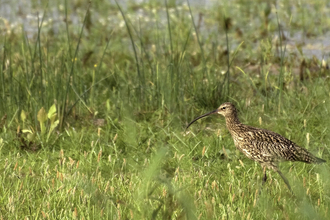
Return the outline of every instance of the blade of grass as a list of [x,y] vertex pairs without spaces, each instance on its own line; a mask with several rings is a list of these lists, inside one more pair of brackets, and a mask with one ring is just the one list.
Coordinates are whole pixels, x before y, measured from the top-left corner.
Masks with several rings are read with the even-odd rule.
[[[67,83],[66,85],[64,98],[62,101],[63,104],[61,117],[60,124],[59,128],[62,129],[64,121],[65,121],[66,114],[65,110],[66,108],[70,84],[70,81],[73,85],[74,83],[74,68],[76,60],[75,59],[77,56],[79,50],[79,46],[81,41],[82,35],[84,29],[91,4],[91,2],[89,2],[87,8],[83,23],[81,29],[77,44],[75,52],[74,57],[70,57],[72,58],[71,64],[71,68],[69,76],[67,78]],[[69,36],[69,33],[68,34]]]
[[228,28],[229,30],[227,23],[227,19],[224,14],[224,16],[223,17],[225,25],[226,44],[227,50],[227,67],[226,76],[224,80],[225,81],[226,79],[225,88],[225,97],[229,97],[230,95],[230,90],[229,92],[230,84],[230,56],[230,52],[228,36]]
[[41,43],[41,38],[40,34],[45,17],[47,11],[48,3],[47,1],[47,4],[46,9],[45,9],[40,23],[39,20],[39,13],[37,13],[38,27],[37,41],[39,46],[38,45],[39,61],[39,68],[40,82],[41,102],[41,106],[44,106],[44,94],[43,77],[43,58],[41,48],[42,48]]
[[276,8],[276,15],[278,27],[278,31],[280,46],[279,44],[280,50],[280,60],[281,58],[280,67],[280,73],[278,79],[278,86],[279,90],[278,95],[278,109],[280,112],[280,107],[281,97],[283,89],[284,77],[284,72],[283,68],[284,64],[284,58],[286,50],[286,44],[283,51],[283,44],[281,32],[281,26],[279,20],[278,14]]
[[139,79],[139,84],[138,89],[140,94],[139,95],[140,102],[144,100],[143,97],[143,83],[142,81],[140,69],[139,62],[135,45],[134,41],[129,25],[129,23],[124,13],[124,12],[121,7],[118,3],[117,0],[115,0],[116,3],[119,10],[120,11],[123,18],[125,22],[126,27],[128,32],[132,47],[133,48],[136,65],[137,74]]
[[[188,5],[192,23],[195,31],[198,44],[201,52],[203,67],[203,79],[205,79],[207,75],[207,72],[206,61],[202,44],[200,40],[199,33],[196,25],[194,21],[194,17],[192,12],[189,0],[187,0]],[[205,90],[205,86],[202,86],[201,90],[202,92],[202,96],[204,96]],[[203,83],[203,80],[202,81]]]

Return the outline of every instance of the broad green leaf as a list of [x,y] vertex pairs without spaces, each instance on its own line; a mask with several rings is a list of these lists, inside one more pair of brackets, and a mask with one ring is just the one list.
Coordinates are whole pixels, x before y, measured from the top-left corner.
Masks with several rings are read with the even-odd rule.
[[108,98],[106,101],[106,107],[107,111],[110,111],[111,110],[110,101]]
[[50,108],[48,112],[48,118],[51,119],[54,115],[55,113],[56,115],[56,107],[54,103]]
[[23,122],[24,123],[26,119],[26,114],[24,110],[22,110],[21,113],[21,119]]
[[29,129],[24,129],[23,128],[22,133],[32,133],[30,134],[34,133]]
[[44,134],[46,129],[45,126],[45,122],[47,119],[47,115],[44,108],[42,107],[39,111],[37,117],[37,118],[40,123],[41,134]]
[[55,128],[56,128],[59,123],[59,120],[57,120],[52,123],[51,124],[50,129],[49,127],[49,132],[48,133],[46,142],[48,142],[48,140],[50,136],[50,135]]
[[44,123],[47,119],[47,115],[45,110],[43,106],[39,111],[37,115],[37,118],[40,123]]
[[36,136],[36,134],[34,133],[30,133],[27,135],[27,139],[30,141],[34,141]]
[[53,114],[49,119],[50,119],[51,126],[53,124],[57,115],[57,113]]

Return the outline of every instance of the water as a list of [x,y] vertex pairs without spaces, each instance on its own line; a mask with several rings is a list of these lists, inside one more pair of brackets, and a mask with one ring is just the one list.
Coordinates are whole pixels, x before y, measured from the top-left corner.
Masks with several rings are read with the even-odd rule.
[[[28,0],[0,0],[0,11],[1,19],[0,24],[1,36],[13,30],[21,31],[22,28],[28,38],[32,38],[36,36],[38,29],[38,24],[40,24],[45,12],[46,14],[42,30],[47,29],[52,31],[52,33],[56,34],[65,29],[65,12],[64,1],[47,1],[49,2],[40,0],[36,1]],[[287,39],[284,43],[286,46],[288,54],[293,53],[300,54],[297,48],[298,44],[303,53],[301,56],[309,58],[315,57],[320,60],[329,58],[330,52],[330,31],[320,36],[315,36],[307,38],[303,30],[297,30],[294,32],[286,30],[284,33]],[[87,9],[87,5],[77,5],[77,1],[68,1],[70,26],[78,32],[82,22],[82,18]],[[200,10],[206,11],[215,5],[223,4],[218,0],[190,0],[189,2],[193,10],[195,20],[196,24],[198,21]],[[116,22],[120,25],[124,24],[119,17],[113,14],[106,17],[94,11],[93,13],[94,19],[105,22],[112,20]],[[201,22],[200,33],[206,36],[211,32],[217,29],[217,27],[206,27],[203,21]],[[125,10],[128,4],[137,3],[150,2],[143,0],[117,0]],[[176,5],[187,7],[187,1],[183,0],[167,0],[169,5],[176,3]],[[144,9],[137,9],[134,16],[145,17],[146,13]],[[165,21],[163,23],[166,27],[166,15],[164,10],[159,17]],[[115,0],[109,0],[106,4],[112,3],[115,8]],[[246,27],[242,29],[255,28],[251,25]],[[164,6],[164,1],[158,1],[158,3]],[[246,5],[240,6],[236,1],[235,4],[239,7],[245,7]],[[276,39],[277,31],[273,35],[273,39]],[[261,22],[256,20],[251,21],[252,23]],[[258,48],[258,42],[254,45]]]

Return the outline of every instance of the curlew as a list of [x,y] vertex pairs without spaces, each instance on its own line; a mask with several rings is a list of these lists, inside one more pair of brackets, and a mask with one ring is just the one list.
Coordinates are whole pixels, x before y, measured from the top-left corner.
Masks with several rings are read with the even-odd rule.
[[230,101],[222,104],[219,108],[215,110],[200,116],[195,119],[188,124],[187,128],[197,120],[212,114],[219,114],[225,117],[227,127],[234,141],[236,148],[249,158],[258,162],[259,162],[263,169],[262,185],[266,182],[267,178],[266,172],[266,168],[276,171],[284,181],[290,191],[293,192],[287,179],[278,168],[278,162],[285,161],[299,161],[307,163],[322,163],[327,161],[317,157],[288,139],[274,132],[268,130],[252,127],[241,123],[238,118],[235,106]]

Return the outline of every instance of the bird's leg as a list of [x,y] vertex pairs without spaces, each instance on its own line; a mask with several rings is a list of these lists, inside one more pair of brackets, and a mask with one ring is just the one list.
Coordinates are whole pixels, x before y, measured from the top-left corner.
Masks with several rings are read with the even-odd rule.
[[260,196],[262,189],[263,191],[263,187],[267,179],[266,170],[266,166],[262,166],[263,170],[262,185],[260,188],[259,193]]
[[276,170],[281,177],[284,181],[291,193],[294,195],[293,191],[292,190],[288,180],[282,173],[279,169],[276,169]]
[[267,179],[266,171],[266,167],[267,166],[263,167],[264,177],[263,175],[262,181],[262,185],[264,185]]

